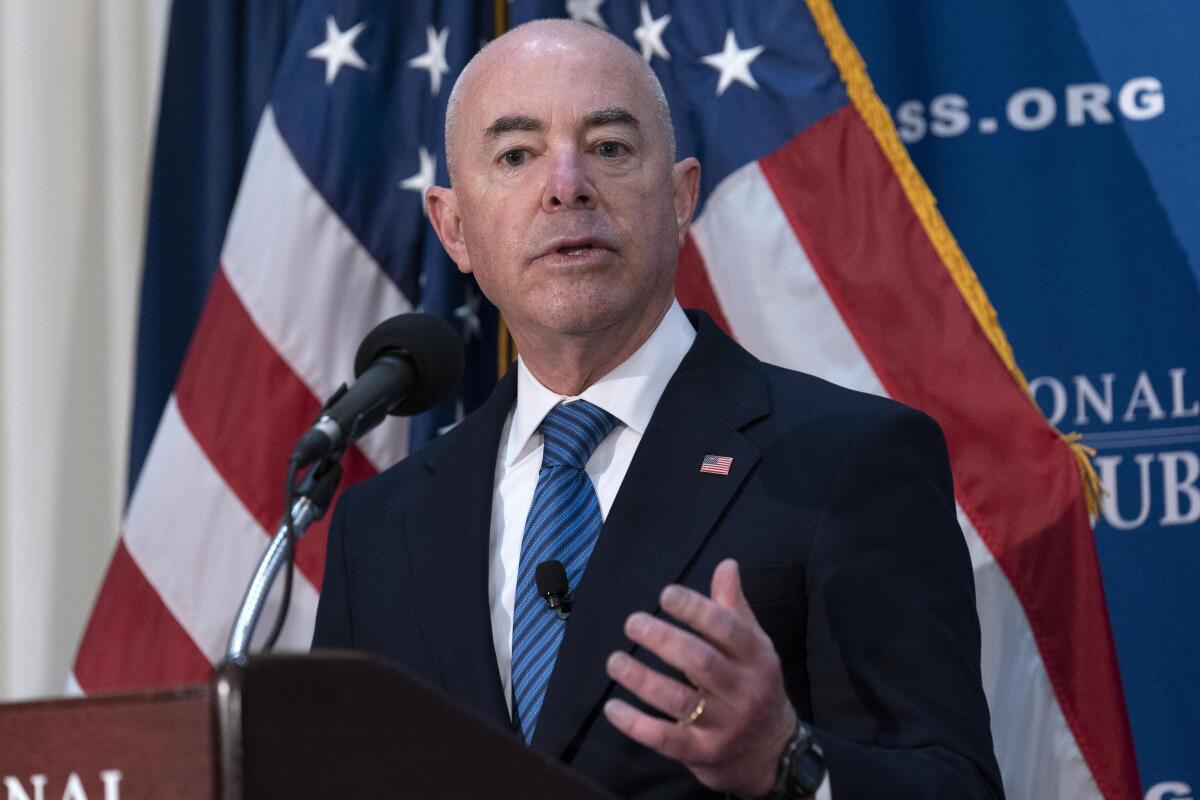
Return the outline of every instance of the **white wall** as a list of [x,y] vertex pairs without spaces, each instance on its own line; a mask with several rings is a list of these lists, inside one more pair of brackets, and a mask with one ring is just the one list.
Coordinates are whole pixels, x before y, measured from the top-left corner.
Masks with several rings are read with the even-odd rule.
[[123,503],[137,303],[148,176],[169,0],[0,0],[0,700],[60,694],[116,537]]

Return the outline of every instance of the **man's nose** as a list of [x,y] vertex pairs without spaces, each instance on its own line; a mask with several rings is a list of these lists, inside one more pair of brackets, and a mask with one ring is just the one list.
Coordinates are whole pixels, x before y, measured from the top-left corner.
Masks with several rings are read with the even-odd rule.
[[589,209],[595,207],[597,200],[595,188],[590,181],[584,169],[580,154],[576,152],[564,152],[552,156],[551,169],[543,195],[543,210],[554,211],[569,209]]

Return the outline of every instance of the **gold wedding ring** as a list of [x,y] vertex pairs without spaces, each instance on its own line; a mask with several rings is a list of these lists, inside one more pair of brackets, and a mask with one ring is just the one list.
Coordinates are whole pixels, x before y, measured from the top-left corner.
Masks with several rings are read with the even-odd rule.
[[704,711],[706,703],[706,698],[701,694],[695,707],[686,718],[678,719],[678,724],[685,727],[692,725],[701,717]]

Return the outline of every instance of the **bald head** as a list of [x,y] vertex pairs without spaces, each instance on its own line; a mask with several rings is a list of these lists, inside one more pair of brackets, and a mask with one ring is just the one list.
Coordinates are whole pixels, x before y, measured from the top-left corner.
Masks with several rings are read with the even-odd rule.
[[[467,64],[458,77],[449,97],[445,121],[445,142],[447,166],[453,186],[462,145],[463,108],[487,91],[491,81],[507,79],[525,61],[532,59],[552,59],[572,53],[584,53],[595,62],[597,74],[613,79],[631,81],[649,98],[653,113],[652,120],[632,120],[634,124],[651,126],[647,133],[666,146],[669,161],[675,161],[675,135],[665,94],[655,73],[636,51],[613,35],[585,23],[562,19],[544,19],[524,23],[485,45]],[[527,124],[525,120],[515,117],[507,120],[492,120],[485,133],[497,134],[496,122],[504,126]],[[606,109],[613,113],[627,109]]]
[[431,186],[426,192],[426,210],[443,246],[462,272],[472,274],[485,295],[500,309],[527,366],[542,384],[561,394],[574,394],[628,357],[650,334],[673,302],[676,265],[698,195],[700,165],[694,157],[675,162],[670,120],[660,85],[641,57],[615,37],[584,25],[563,21],[539,21],[516,28],[481,51],[461,74],[453,90],[447,115],[446,148],[452,186]]

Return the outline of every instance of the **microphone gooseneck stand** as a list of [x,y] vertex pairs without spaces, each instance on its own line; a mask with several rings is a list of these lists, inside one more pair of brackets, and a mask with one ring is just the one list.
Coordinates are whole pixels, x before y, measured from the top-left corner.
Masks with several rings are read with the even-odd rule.
[[242,664],[248,659],[251,640],[270,591],[281,569],[286,567],[284,591],[274,625],[262,649],[269,651],[276,641],[288,612],[295,559],[295,545],[310,525],[326,513],[342,476],[341,459],[348,447],[390,415],[409,416],[430,409],[449,395],[464,371],[464,354],[459,334],[448,322],[427,314],[402,314],[380,322],[366,335],[355,356],[355,383],[352,388],[344,384],[324,403],[320,416],[299,440],[289,460],[283,518],[246,591],[230,633],[225,660]]
[[319,520],[326,512],[342,476],[339,452],[335,457],[326,458],[312,467],[298,486],[288,493],[296,498],[290,506],[290,520],[286,515],[260,560],[254,576],[248,586],[231,631],[226,651],[226,660],[236,663],[244,663],[249,655],[250,642],[256,628],[270,590],[278,576],[280,569],[290,565],[295,545],[313,522]]

